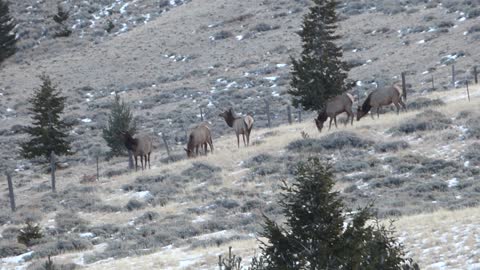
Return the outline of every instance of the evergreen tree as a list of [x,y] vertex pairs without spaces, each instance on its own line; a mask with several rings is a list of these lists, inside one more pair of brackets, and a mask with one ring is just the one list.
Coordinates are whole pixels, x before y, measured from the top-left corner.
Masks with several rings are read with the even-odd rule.
[[42,84],[40,88],[35,90],[33,96],[28,100],[33,106],[29,109],[32,113],[33,125],[26,128],[26,132],[32,137],[31,140],[21,144],[21,152],[22,156],[29,159],[42,156],[49,160],[52,150],[57,155],[70,155],[70,145],[66,131],[69,125],[59,118],[61,113],[62,115],[65,105],[66,97],[61,96],[61,92],[53,85],[50,79],[47,75],[41,75]]
[[120,97],[116,94],[114,100],[112,104],[111,111],[108,122],[107,127],[103,129],[103,137],[107,143],[111,150],[108,156],[117,156],[124,155],[126,151],[121,133],[127,130],[129,134],[134,134],[136,131],[136,126],[131,112],[129,106],[122,100],[120,103]]
[[15,24],[12,18],[10,17],[8,3],[4,0],[0,0],[0,64],[7,58],[14,54],[16,50],[15,43],[16,45],[16,35],[14,32]]
[[58,25],[59,30],[54,34],[54,37],[69,37],[72,32],[68,27],[68,26],[64,24],[69,17],[69,11],[65,10],[61,5],[57,5],[57,14],[53,15],[53,19]]
[[[262,259],[264,263],[250,268],[255,270],[264,269],[288,270],[299,269],[377,269],[418,269],[417,264],[412,264],[410,259],[404,259],[403,247],[392,237],[392,231],[388,230],[377,222],[376,225],[367,225],[367,221],[372,220],[373,216],[370,206],[346,217],[346,209],[338,193],[333,191],[334,182],[330,167],[322,165],[318,158],[311,158],[306,162],[299,165],[296,172],[296,181],[290,186],[284,183],[283,190],[279,203],[286,218],[286,228],[283,228],[267,217],[262,236],[268,239],[268,243],[262,242]],[[345,228],[344,224],[348,224]]]
[[293,66],[291,88],[289,92],[293,97],[293,105],[296,107],[300,106],[307,110],[314,110],[321,111],[325,107],[327,100],[348,90],[346,83],[348,68],[347,64],[341,61],[343,54],[341,48],[334,43],[341,37],[335,34],[337,18],[335,9],[337,4],[337,0],[313,0],[314,4],[310,9],[310,12],[304,17],[302,30],[299,32],[302,39],[302,51],[301,58],[297,60],[292,59]]

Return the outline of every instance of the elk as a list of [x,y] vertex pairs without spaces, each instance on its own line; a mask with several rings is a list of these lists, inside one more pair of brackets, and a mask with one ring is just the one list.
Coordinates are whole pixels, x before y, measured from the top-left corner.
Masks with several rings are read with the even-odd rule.
[[[237,144],[239,149],[240,142],[239,139],[239,135],[241,134],[243,139],[244,145],[247,146],[249,145],[249,139],[250,135],[253,125],[254,121],[253,117],[249,114],[244,117],[237,117],[232,108],[226,110],[218,116],[223,117],[229,127],[232,127],[235,131],[237,139]],[[246,141],[244,140],[246,135]]]
[[344,112],[346,112],[348,116],[345,125],[346,126],[350,117],[351,119],[351,124],[353,124],[354,115],[352,111],[352,105],[354,101],[354,98],[351,94],[345,93],[335,97],[328,101],[324,109],[320,111],[315,121],[317,128],[320,132],[322,131],[324,122],[330,117],[329,128],[330,131],[333,119],[336,128],[337,126],[336,116]]
[[207,144],[210,145],[211,152],[213,153],[214,150],[210,128],[205,124],[203,123],[193,128],[189,136],[189,139],[187,144],[187,148],[184,148],[187,154],[187,157],[190,158],[194,157],[194,148],[196,153],[196,157],[199,153],[199,147],[204,147],[205,155],[207,155]]
[[[385,106],[389,105],[393,103],[397,109],[397,114],[399,114],[400,106],[402,106],[404,110],[406,110],[406,106],[402,99],[402,94],[405,99],[407,94],[403,92],[402,85],[399,83],[392,84],[394,85],[383,88],[378,89],[370,93],[367,97],[362,106],[358,106],[357,113],[357,122],[371,110],[377,112],[377,118],[379,118],[379,110],[381,106]],[[372,119],[374,119],[373,113],[371,113]]]
[[141,167],[144,171],[143,160],[145,160],[145,170],[148,162],[148,167],[150,170],[150,156],[152,149],[152,141],[150,137],[146,135],[138,135],[134,139],[128,131],[121,132],[124,140],[124,144],[127,149],[131,151],[134,156],[135,162],[135,166],[136,172],[138,169],[138,164],[137,159],[140,155]]

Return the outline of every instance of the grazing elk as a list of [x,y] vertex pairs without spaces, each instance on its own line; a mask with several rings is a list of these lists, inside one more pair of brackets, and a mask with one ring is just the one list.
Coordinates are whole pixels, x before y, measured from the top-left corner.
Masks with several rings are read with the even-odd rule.
[[194,157],[194,148],[196,153],[195,156],[199,154],[199,147],[204,148],[205,154],[207,156],[207,144],[210,145],[211,152],[213,153],[214,150],[210,128],[204,123],[203,123],[193,128],[189,136],[189,139],[187,144],[187,148],[184,148],[189,158]]
[[374,118],[373,113],[375,110],[377,113],[377,118],[379,118],[379,110],[381,106],[385,106],[389,105],[393,103],[397,109],[397,115],[400,109],[400,104],[406,111],[406,106],[402,99],[402,94],[406,99],[406,93],[403,92],[402,85],[398,83],[396,83],[391,86],[378,89],[369,94],[363,104],[363,105],[358,107],[357,112],[357,122],[371,110],[372,110],[372,119]]
[[150,156],[152,149],[152,141],[150,137],[146,135],[138,135],[134,139],[128,131],[122,132],[124,141],[125,147],[133,153],[135,161],[135,166],[136,172],[138,169],[138,164],[137,159],[139,155],[140,157],[142,171],[144,169],[143,160],[145,160],[145,170],[148,162],[148,167],[150,170]]
[[324,109],[320,112],[315,120],[315,123],[320,133],[322,131],[324,122],[330,117],[329,128],[330,131],[333,119],[336,128],[337,126],[336,116],[344,112],[346,112],[348,116],[345,125],[347,125],[349,117],[351,120],[351,124],[353,124],[354,115],[352,111],[352,105],[354,101],[354,98],[351,94],[345,93],[335,97],[328,101]]
[[[243,139],[244,145],[248,146],[249,144],[249,139],[251,131],[253,126],[254,120],[252,116],[248,115],[242,118],[243,117],[237,117],[234,112],[232,108],[226,110],[222,113],[219,114],[219,116],[224,118],[228,126],[233,128],[235,131],[237,139],[237,144],[239,149],[240,140],[239,142],[239,135],[241,134]],[[245,140],[245,135],[247,139]]]

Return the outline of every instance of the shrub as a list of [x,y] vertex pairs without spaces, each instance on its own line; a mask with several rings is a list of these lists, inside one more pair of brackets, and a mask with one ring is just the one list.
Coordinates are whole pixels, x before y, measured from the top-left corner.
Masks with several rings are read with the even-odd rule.
[[439,99],[434,99],[422,98],[418,98],[412,101],[407,104],[407,109],[412,110],[417,110],[428,107],[436,106],[440,106],[445,105],[445,102],[443,100]]
[[480,119],[476,117],[472,117],[471,119],[467,120],[466,125],[468,129],[466,133],[468,139],[480,139]]
[[320,142],[323,148],[330,150],[333,149],[342,149],[346,147],[365,148],[373,144],[373,141],[361,138],[354,133],[350,132],[334,132],[320,139]]
[[430,110],[425,111],[418,114],[413,118],[407,120],[400,124],[399,126],[390,128],[388,132],[396,134],[400,134],[403,133],[407,134],[419,131],[436,130],[440,130],[447,129],[451,125],[452,121],[443,114],[436,111]]
[[39,222],[42,218],[42,213],[39,211],[35,209],[27,208],[21,208],[14,213],[13,222],[14,223],[16,224],[29,223]]
[[334,166],[335,172],[342,172],[346,173],[351,172],[361,171],[367,168],[369,168],[369,164],[367,162],[359,160],[346,160],[348,161],[337,162]]
[[383,179],[377,181],[373,183],[373,186],[377,188],[384,187],[393,188],[402,186],[407,180],[406,178],[389,176]]
[[216,33],[210,38],[213,40],[220,40],[228,38],[233,36],[233,35],[230,31],[226,31],[222,30],[222,31]]
[[135,199],[130,199],[126,205],[125,207],[128,211],[132,211],[143,208],[145,207],[145,203],[139,201]]
[[4,243],[0,244],[0,258],[15,256],[26,253],[28,250],[26,246],[24,244],[12,242],[7,242],[9,243]]
[[92,248],[92,244],[87,240],[82,238],[80,239],[69,237],[65,237],[67,238],[57,240],[36,246],[35,251],[32,255],[32,258],[41,258],[49,256],[54,256],[63,253],[71,251],[76,251],[90,249]]
[[329,150],[342,149],[346,147],[365,148],[373,144],[373,141],[363,139],[358,136],[354,133],[350,132],[336,132],[328,135],[320,139],[304,139],[293,141],[287,146],[287,150],[300,152],[304,151],[309,152],[321,152],[324,150]]
[[280,26],[272,26],[268,24],[264,23],[260,23],[258,24],[252,28],[253,31],[262,32],[268,31],[280,28]]
[[464,158],[471,163],[469,165],[478,166],[480,165],[480,144],[478,143],[474,143],[467,147],[467,149],[464,154]]
[[34,243],[35,240],[43,237],[40,226],[37,224],[33,224],[29,222],[25,225],[25,226],[21,228],[19,233],[17,237],[17,241],[27,246],[29,246]]
[[158,220],[160,216],[157,212],[149,211],[146,212],[137,218],[135,220],[135,224],[143,224]]
[[211,165],[206,163],[198,162],[193,162],[191,167],[185,170],[180,175],[187,176],[193,180],[194,179],[198,179],[204,181],[214,178],[216,173],[221,171],[221,168],[216,166]]
[[449,175],[458,171],[459,167],[460,166],[456,163],[452,161],[447,161],[440,159],[428,159],[428,158],[421,161],[421,166],[418,167],[412,172],[417,173],[433,174],[435,173],[441,175]]
[[72,232],[82,232],[86,231],[86,227],[88,223],[87,221],[79,217],[77,213],[75,212],[59,212],[61,213],[57,213],[56,218],[55,216],[56,227],[61,233]]
[[396,151],[408,148],[409,146],[409,144],[405,141],[402,140],[398,141],[386,142],[376,143],[374,147],[376,152],[381,152]]
[[434,191],[437,191],[444,192],[448,191],[448,184],[443,181],[442,181],[437,180],[433,181],[425,183],[420,183],[415,189],[416,192],[421,193],[430,193]]
[[450,28],[454,26],[454,23],[449,21],[442,21],[438,23],[437,26],[439,28]]

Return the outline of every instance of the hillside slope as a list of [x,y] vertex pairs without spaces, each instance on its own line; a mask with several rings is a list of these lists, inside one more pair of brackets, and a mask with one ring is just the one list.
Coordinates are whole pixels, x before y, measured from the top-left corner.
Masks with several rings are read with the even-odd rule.
[[[480,108],[480,90],[478,86],[471,89],[471,102],[466,101],[464,89],[432,94],[428,96],[446,100],[454,96],[461,97],[442,106],[410,111],[399,115],[388,113],[375,120],[366,118],[349,126],[318,134],[311,122],[280,126],[272,129],[255,129],[252,147],[236,149],[232,133],[215,141],[215,153],[206,157],[166,164],[155,163],[153,168],[144,172],[126,173],[122,170],[126,163],[119,159],[101,164],[102,174],[114,175],[92,183],[80,181],[82,176],[94,173],[92,166],[79,166],[59,172],[57,188],[61,192],[54,196],[48,191],[49,176],[37,176],[15,188],[19,197],[20,210],[14,217],[14,223],[2,226],[3,234],[19,226],[26,217],[37,220],[48,233],[57,236],[45,239],[46,243],[32,247],[33,253],[32,267],[43,262],[45,252],[64,253],[53,258],[57,264],[75,263],[93,269],[143,269],[148,266],[163,269],[214,269],[217,255],[225,252],[230,244],[242,257],[249,258],[256,248],[255,237],[261,229],[262,213],[281,221],[282,217],[276,201],[281,179],[291,180],[293,165],[311,155],[315,155],[331,163],[336,173],[337,186],[348,206],[354,208],[364,205],[373,199],[380,215],[384,217],[398,217],[397,231],[410,255],[418,260],[423,269],[445,269],[464,268],[479,263],[480,254],[471,251],[478,249],[478,226],[474,224],[477,208],[464,208],[478,205],[479,175],[478,137]],[[423,118],[432,120],[432,125],[424,127]],[[11,266],[8,259],[2,259],[3,267]],[[439,211],[443,209],[463,209],[459,212]],[[69,216],[64,212],[72,210],[79,214]],[[74,241],[76,248],[69,249],[69,241]],[[301,131],[310,135],[309,139],[302,138]]]

